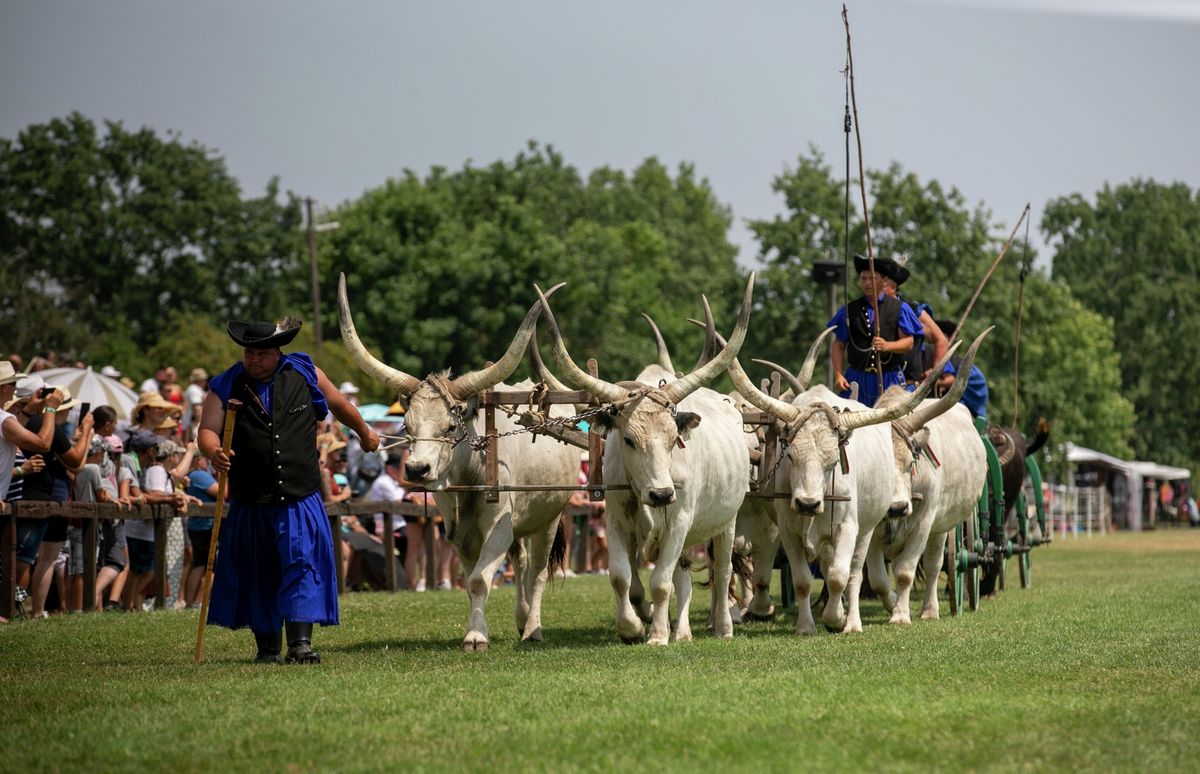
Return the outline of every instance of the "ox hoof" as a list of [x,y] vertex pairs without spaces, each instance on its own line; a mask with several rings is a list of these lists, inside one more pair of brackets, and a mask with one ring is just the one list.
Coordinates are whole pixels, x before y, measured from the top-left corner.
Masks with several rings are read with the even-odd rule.
[[464,640],[462,647],[463,652],[487,652],[489,644],[487,640],[481,638],[479,639],[470,639]]
[[845,633],[860,633],[864,630],[861,621],[857,622],[848,622],[841,632]]
[[686,632],[676,636],[675,639],[676,642],[687,642],[692,641],[693,638],[691,632]]
[[748,610],[743,615],[743,620],[747,622],[773,622],[776,618],[776,613],[773,607],[770,611],[764,614]]
[[669,639],[664,636],[662,637],[652,637],[645,642],[651,646],[667,646],[669,643]]
[[939,611],[933,610],[928,611],[923,611],[921,615],[922,620],[931,621],[936,620],[940,620],[940,616]]
[[527,642],[541,643],[543,640],[543,636],[541,627],[539,627],[526,634],[522,634],[521,637],[522,641]]
[[902,625],[906,626],[912,624],[911,618],[907,615],[893,614],[889,621],[890,624],[897,625]]

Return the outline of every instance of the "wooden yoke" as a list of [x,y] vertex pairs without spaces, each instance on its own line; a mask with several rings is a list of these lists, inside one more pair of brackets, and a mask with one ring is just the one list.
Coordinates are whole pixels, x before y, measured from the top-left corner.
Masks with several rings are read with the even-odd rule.
[[[604,437],[597,431],[595,422],[589,422],[588,440],[589,464],[588,484],[589,488],[589,501],[594,502],[604,501],[605,493],[602,468],[604,448]],[[593,358],[589,358],[586,364],[590,375],[598,379],[598,362]]]

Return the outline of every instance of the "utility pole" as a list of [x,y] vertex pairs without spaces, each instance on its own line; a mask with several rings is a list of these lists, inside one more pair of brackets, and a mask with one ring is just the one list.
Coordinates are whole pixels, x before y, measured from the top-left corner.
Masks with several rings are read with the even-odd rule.
[[307,216],[307,242],[310,264],[310,274],[313,312],[314,340],[314,352],[319,351],[322,343],[322,329],[320,313],[319,276],[318,271],[316,243],[316,233],[338,229],[341,225],[337,222],[331,222],[319,224],[314,224],[313,207],[313,201],[312,197],[306,197],[305,201]]
[[312,197],[306,197],[305,201],[307,214],[307,243],[310,262],[310,272],[313,314],[314,336],[314,353],[319,352],[322,342],[322,335],[320,309],[319,283],[316,246],[316,230],[313,215],[313,201]]

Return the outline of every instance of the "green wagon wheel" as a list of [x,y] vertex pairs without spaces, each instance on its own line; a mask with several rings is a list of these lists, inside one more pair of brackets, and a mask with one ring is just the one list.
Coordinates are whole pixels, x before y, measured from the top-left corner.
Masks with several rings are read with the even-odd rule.
[[[975,562],[968,561],[964,570],[963,586],[964,584],[968,603],[970,611],[978,611],[980,596],[980,570]],[[965,541],[968,553],[977,553],[976,534],[977,529],[976,518],[973,514],[966,522]]]
[[959,565],[963,552],[963,525],[959,523],[947,537],[946,553],[944,561],[948,582],[948,595],[951,614],[956,616],[961,614],[963,607],[963,577]]
[[1028,517],[1027,503],[1023,495],[1019,498],[1017,515],[1018,521],[1018,533],[1019,545],[1023,552],[1018,555],[1020,582],[1022,590],[1031,587],[1032,579],[1031,523]]

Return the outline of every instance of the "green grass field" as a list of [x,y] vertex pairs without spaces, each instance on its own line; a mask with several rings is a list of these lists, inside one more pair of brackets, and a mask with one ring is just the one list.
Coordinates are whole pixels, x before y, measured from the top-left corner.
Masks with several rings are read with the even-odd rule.
[[696,641],[664,648],[619,645],[606,578],[570,579],[546,594],[544,644],[523,647],[514,633],[511,587],[495,591],[489,606],[491,652],[465,655],[458,648],[467,612],[463,592],[354,594],[343,598],[342,625],[315,633],[325,663],[315,667],[253,665],[250,633],[208,629],[205,664],[192,666],[196,613],[74,616],[0,626],[0,719],[7,736],[0,771],[92,770],[676,770],[700,768],[771,770],[1198,770],[1200,761],[1200,531],[1171,531],[1060,541],[1035,553],[1033,589],[1010,589],[963,617],[893,628],[877,602],[864,602],[864,634],[793,637],[794,615],[738,628],[733,641],[717,641],[706,634],[707,592],[698,592],[691,612]]

